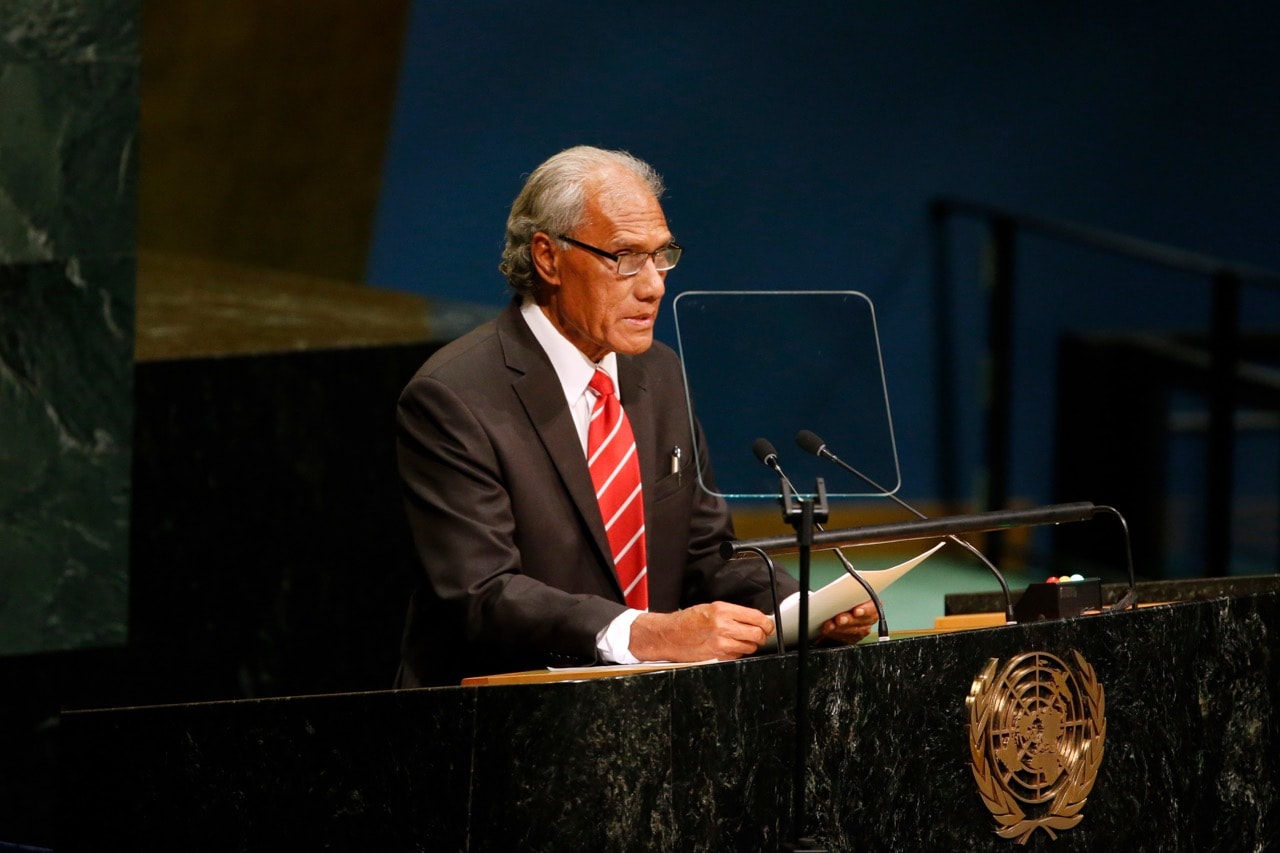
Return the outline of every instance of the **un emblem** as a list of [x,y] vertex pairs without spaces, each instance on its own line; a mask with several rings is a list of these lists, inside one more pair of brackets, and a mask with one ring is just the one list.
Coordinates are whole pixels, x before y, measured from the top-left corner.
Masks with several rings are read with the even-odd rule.
[[1024,845],[1037,828],[1055,839],[1057,831],[1073,828],[1083,819],[1082,810],[1093,786],[1103,755],[1105,732],[1105,696],[1092,667],[1078,652],[1073,651],[1074,668],[1056,656],[1041,652],[1026,653],[1010,659],[998,672],[999,660],[992,658],[973,683],[967,700],[971,769],[983,801],[997,822],[996,834]]

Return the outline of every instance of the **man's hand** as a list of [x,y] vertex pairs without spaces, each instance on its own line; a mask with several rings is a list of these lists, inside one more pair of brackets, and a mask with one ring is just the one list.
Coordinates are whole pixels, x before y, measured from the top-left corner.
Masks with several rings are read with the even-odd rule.
[[829,641],[846,644],[854,644],[865,638],[870,632],[871,627],[877,623],[879,616],[874,604],[867,602],[850,611],[842,612],[822,624],[820,630],[822,637]]
[[641,661],[691,662],[714,659],[731,660],[753,653],[774,630],[772,620],[758,610],[725,602],[715,602],[695,606],[672,613],[645,613],[636,618],[631,627],[629,647],[631,653]]

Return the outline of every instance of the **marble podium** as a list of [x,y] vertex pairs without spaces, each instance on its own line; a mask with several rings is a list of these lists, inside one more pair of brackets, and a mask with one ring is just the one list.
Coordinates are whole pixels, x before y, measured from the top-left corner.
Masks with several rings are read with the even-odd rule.
[[[529,685],[444,688],[84,711],[64,714],[59,851],[115,849],[248,850],[774,850],[791,838],[794,654],[621,677]],[[804,832],[827,850],[1005,850],[1017,845],[999,837],[971,773],[965,701],[975,678],[991,658],[1006,659],[1027,652],[1078,653],[1090,662],[1106,694],[1106,750],[1078,825],[1057,835],[1032,833],[1025,850],[1262,850],[1280,834],[1280,579],[1272,590],[1064,620],[898,639],[812,653]]]

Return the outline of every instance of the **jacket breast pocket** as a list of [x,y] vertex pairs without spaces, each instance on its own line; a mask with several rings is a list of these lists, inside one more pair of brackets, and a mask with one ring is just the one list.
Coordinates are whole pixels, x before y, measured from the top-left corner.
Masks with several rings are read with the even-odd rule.
[[683,491],[691,485],[696,486],[696,477],[691,469],[667,474],[653,484],[650,498],[650,502],[655,504]]

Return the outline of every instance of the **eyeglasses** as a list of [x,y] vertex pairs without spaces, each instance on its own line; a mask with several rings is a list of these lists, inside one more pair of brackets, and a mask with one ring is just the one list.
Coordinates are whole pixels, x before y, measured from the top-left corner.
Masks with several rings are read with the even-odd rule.
[[676,266],[682,254],[683,249],[680,245],[673,243],[652,253],[634,252],[626,252],[612,253],[574,239],[565,235],[557,235],[559,239],[617,263],[617,271],[620,276],[635,276],[642,270],[647,259],[652,258],[657,271],[668,271]]

